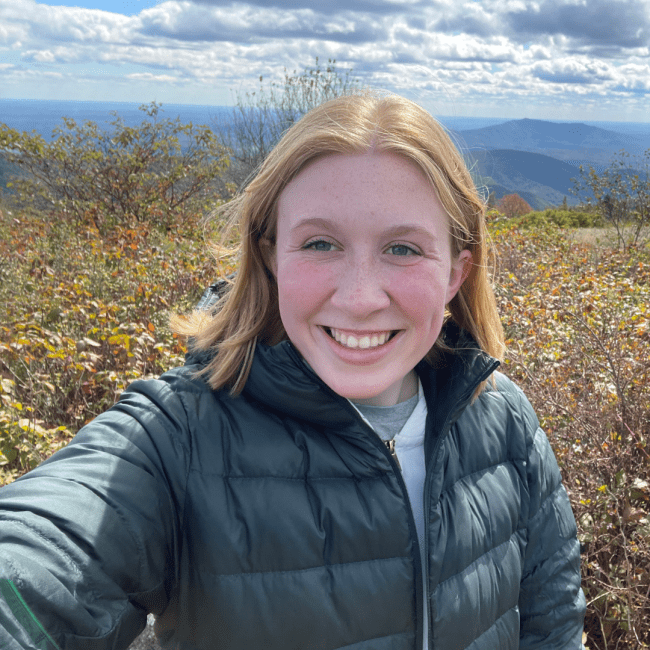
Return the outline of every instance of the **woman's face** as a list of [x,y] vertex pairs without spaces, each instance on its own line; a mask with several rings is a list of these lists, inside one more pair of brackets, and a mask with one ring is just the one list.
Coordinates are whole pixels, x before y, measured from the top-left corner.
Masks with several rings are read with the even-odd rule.
[[452,257],[449,219],[430,184],[416,165],[395,154],[372,153],[357,155],[331,155],[317,160],[299,173],[281,193],[278,206],[277,245],[272,262],[278,283],[280,316],[289,338],[320,378],[339,395],[360,402],[387,406],[412,395],[404,393],[404,385],[414,385],[413,369],[432,347],[442,328],[445,307],[461,286],[471,254],[465,250],[456,258]]

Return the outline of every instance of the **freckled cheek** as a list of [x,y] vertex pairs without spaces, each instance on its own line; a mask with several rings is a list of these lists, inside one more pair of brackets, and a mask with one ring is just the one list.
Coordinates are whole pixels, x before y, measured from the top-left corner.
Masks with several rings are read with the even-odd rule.
[[439,282],[427,275],[408,278],[401,282],[393,282],[389,288],[390,294],[393,300],[403,313],[407,314],[412,321],[424,327],[437,324],[444,314],[445,300],[445,290]]
[[317,308],[331,294],[335,275],[321,265],[313,264],[287,264],[278,266],[278,286],[281,308],[288,305],[293,311],[307,313]]

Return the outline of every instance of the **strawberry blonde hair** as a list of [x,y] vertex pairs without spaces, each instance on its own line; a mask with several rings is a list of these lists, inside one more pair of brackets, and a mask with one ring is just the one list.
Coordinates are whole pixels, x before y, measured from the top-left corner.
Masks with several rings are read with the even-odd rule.
[[[466,249],[472,253],[471,269],[460,289],[448,305],[448,318],[470,333],[482,350],[500,359],[504,349],[503,332],[487,268],[487,241],[484,203],[477,191],[462,157],[441,125],[423,109],[411,101],[396,95],[381,95],[368,92],[336,98],[316,107],[290,128],[265,160],[257,174],[243,192],[218,211],[217,216],[227,219],[223,242],[236,231],[240,239],[238,270],[231,287],[219,301],[214,312],[197,311],[187,316],[173,316],[172,327],[178,333],[192,337],[192,349],[214,352],[211,362],[202,372],[213,389],[229,388],[233,394],[239,394],[247,380],[257,342],[274,345],[287,338],[279,313],[277,286],[269,261],[275,244],[278,200],[285,186],[312,161],[331,154],[361,154],[371,151],[397,154],[417,165],[431,183],[450,219],[453,256]],[[440,351],[447,349],[440,336],[426,358],[432,363]]]

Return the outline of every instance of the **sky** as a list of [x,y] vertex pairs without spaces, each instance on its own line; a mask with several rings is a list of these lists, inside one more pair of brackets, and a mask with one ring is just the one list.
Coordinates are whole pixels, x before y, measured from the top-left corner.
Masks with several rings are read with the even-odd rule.
[[319,0],[63,0],[48,2],[33,0],[0,0],[0,98],[148,102],[219,106],[234,104],[237,94],[256,89],[261,74],[266,82],[282,79],[284,69],[299,71],[332,58],[339,69],[351,69],[364,85],[406,95],[437,115],[596,121],[600,120],[650,122],[650,0]]

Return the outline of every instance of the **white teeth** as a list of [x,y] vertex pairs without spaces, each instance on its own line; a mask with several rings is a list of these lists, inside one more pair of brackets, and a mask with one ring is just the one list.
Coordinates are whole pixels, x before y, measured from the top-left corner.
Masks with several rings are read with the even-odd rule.
[[359,338],[344,333],[338,330],[331,328],[330,332],[333,338],[342,345],[351,349],[367,349],[377,347],[384,344],[388,339],[390,335],[390,332],[384,332],[370,335],[366,335]]

